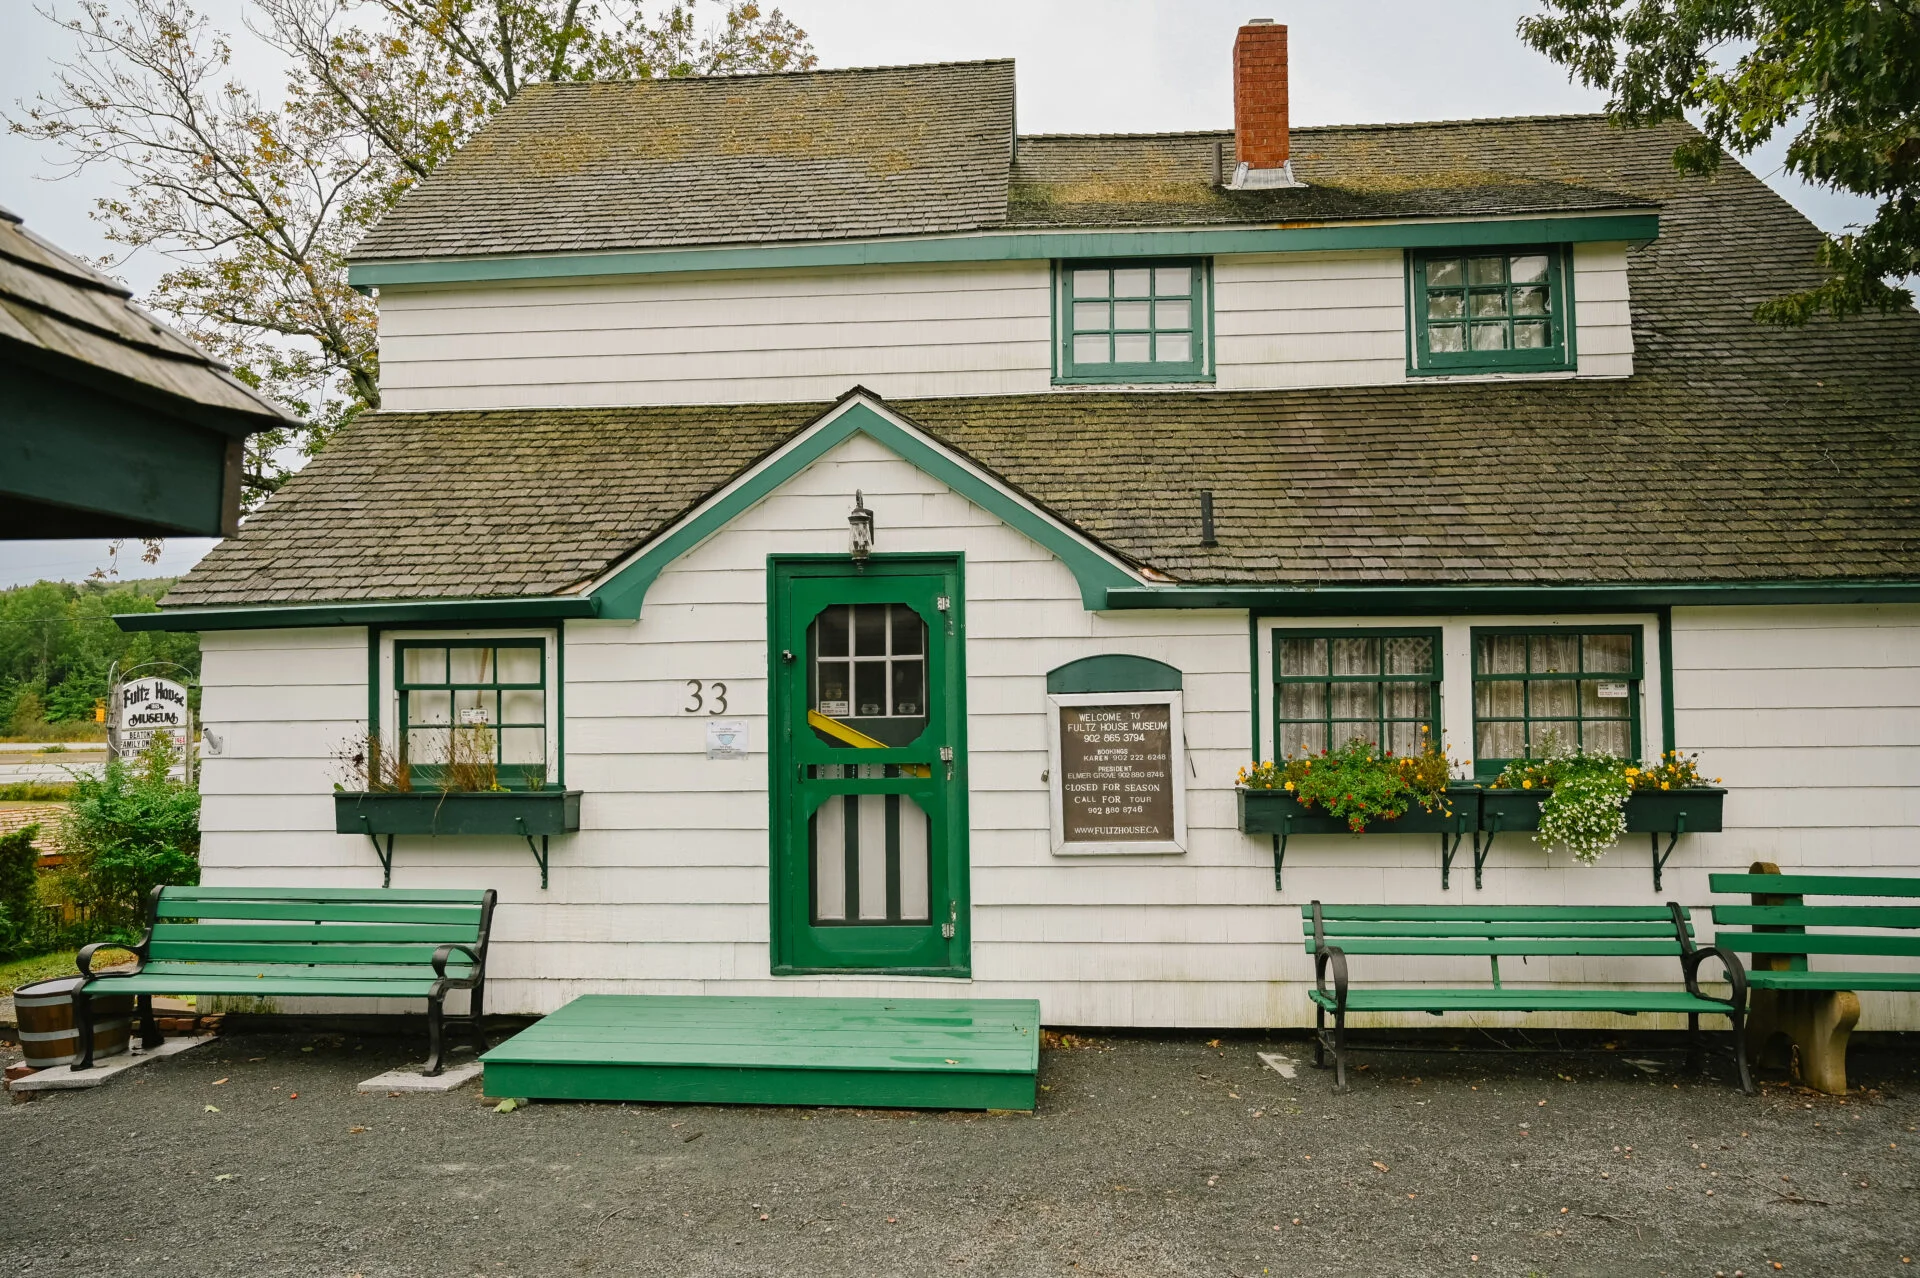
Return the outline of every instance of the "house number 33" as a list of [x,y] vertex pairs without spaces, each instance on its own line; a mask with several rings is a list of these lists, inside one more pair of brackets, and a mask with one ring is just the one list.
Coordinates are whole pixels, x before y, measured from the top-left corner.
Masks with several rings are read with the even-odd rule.
[[723,715],[728,709],[726,684],[722,682],[703,683],[699,680],[688,680],[690,703],[684,707],[684,713],[694,714]]

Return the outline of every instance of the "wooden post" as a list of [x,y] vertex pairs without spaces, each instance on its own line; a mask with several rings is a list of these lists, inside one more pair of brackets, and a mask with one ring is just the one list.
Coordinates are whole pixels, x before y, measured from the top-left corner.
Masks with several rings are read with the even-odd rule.
[[[1746,1030],[1755,1063],[1795,1065],[1794,1059],[1781,1060],[1786,1042],[1791,1044],[1801,1080],[1807,1086],[1832,1095],[1847,1093],[1845,1063],[1850,1034],[1862,1013],[1856,993],[1847,991],[1753,989]],[[1753,955],[1755,970],[1789,970],[1795,955]],[[1801,904],[1801,897],[1753,893],[1753,905]],[[1768,862],[1754,862],[1748,872],[1755,874],[1780,874],[1778,865]],[[1766,926],[1755,931],[1785,931],[1781,926]]]

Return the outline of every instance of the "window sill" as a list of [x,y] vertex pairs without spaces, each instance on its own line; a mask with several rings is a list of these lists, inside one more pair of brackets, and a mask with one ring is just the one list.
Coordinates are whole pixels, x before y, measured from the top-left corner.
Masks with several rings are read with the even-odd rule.
[[1479,368],[1464,367],[1456,368],[1443,367],[1434,368],[1408,367],[1407,374],[1408,378],[1492,381],[1573,379],[1578,373],[1577,365],[1557,363],[1535,367]]
[[1104,386],[1113,388],[1148,387],[1159,385],[1177,385],[1210,384],[1216,380],[1213,373],[1171,373],[1148,376],[1136,373],[1069,375],[1055,375],[1051,384],[1073,386]]

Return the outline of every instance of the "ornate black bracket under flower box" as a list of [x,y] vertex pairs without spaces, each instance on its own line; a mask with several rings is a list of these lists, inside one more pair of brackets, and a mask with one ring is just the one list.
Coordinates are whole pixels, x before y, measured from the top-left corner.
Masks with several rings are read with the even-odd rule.
[[476,792],[432,791],[335,792],[336,832],[366,834],[383,866],[383,886],[390,886],[394,837],[401,835],[451,836],[514,835],[525,839],[541,871],[541,889],[548,888],[549,836],[579,830],[581,790],[560,790]]
[[[1662,791],[1641,790],[1630,793],[1623,812],[1628,833],[1649,833],[1654,892],[1662,891],[1664,868],[1681,834],[1717,832],[1723,829],[1724,788],[1695,787]],[[1550,790],[1489,789],[1481,792],[1479,832],[1475,836],[1476,888],[1480,879],[1480,869],[1496,835],[1506,831],[1536,831],[1539,825],[1540,808]],[[1668,836],[1665,849],[1660,846],[1661,835]]]
[[[1281,890],[1284,858],[1288,840],[1295,835],[1330,834],[1352,835],[1346,820],[1307,807],[1288,791],[1242,788],[1237,791],[1239,829],[1246,834],[1269,834],[1273,840],[1275,888]],[[1469,786],[1448,787],[1449,813],[1429,813],[1416,804],[1398,818],[1370,821],[1362,833],[1366,835],[1405,834],[1438,834],[1440,843],[1443,890],[1448,885],[1453,858],[1464,836],[1476,828],[1479,791]]]

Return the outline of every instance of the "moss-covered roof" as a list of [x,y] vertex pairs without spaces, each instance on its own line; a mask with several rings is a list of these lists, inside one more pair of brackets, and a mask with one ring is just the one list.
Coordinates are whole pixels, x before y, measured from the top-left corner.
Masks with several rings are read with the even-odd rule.
[[[1819,279],[1817,229],[1746,171],[1730,164],[1714,179],[1678,177],[1668,161],[1679,130],[1621,133],[1590,119],[1415,128],[1368,144],[1380,155],[1393,143],[1424,154],[1507,154],[1523,140],[1556,179],[1640,193],[1663,204],[1661,237],[1628,253],[1635,371],[1629,379],[1420,384],[1265,392],[1072,393],[902,401],[893,408],[1120,553],[1188,583],[1516,583],[1920,579],[1920,316],[1910,312],[1783,330],[1752,321],[1757,302]],[[815,418],[824,404],[381,414],[357,421],[167,596],[167,606],[537,594],[571,590],[614,564]],[[1214,491],[1218,545],[1200,545],[1198,491]]]

